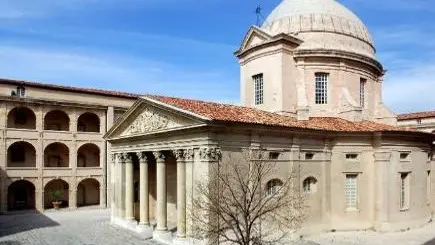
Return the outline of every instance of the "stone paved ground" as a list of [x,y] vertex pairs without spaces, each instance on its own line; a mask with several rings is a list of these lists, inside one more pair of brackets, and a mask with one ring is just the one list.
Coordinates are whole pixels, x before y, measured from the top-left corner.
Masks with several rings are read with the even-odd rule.
[[[132,232],[119,228],[113,226],[109,224],[109,210],[80,210],[76,211],[47,212],[42,215],[37,213],[29,213],[0,216],[0,245],[113,245],[159,245],[154,241],[144,239]],[[432,223],[422,228],[404,232],[388,233],[362,232],[341,232],[321,234],[307,237],[305,239],[312,242],[297,242],[292,244],[348,245],[388,245],[392,244],[415,245],[435,245],[435,223]]]
[[391,245],[399,244],[402,245],[435,245],[435,223],[431,223],[423,227],[402,232],[378,233],[369,231],[365,232],[344,232],[326,233],[313,236],[307,237],[305,239],[324,245]]
[[32,213],[8,215],[0,216],[0,245],[125,245],[134,245],[138,244],[145,245],[156,245],[159,243],[149,240],[145,240],[132,232],[109,225],[110,210],[79,210],[73,211],[47,212],[42,215],[37,213]]

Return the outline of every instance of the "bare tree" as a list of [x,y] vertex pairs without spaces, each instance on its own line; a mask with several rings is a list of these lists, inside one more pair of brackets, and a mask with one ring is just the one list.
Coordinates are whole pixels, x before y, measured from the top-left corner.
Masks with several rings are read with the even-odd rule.
[[[279,167],[279,163],[270,161],[268,156],[264,158],[265,152],[260,150],[249,150],[241,153],[224,155],[219,163],[211,165],[208,177],[196,185],[195,194],[192,204],[193,211],[191,215],[193,224],[193,235],[198,238],[208,240],[208,244],[229,244],[250,245],[277,244],[284,243],[291,233],[300,226],[304,218],[304,198],[300,195],[299,184],[296,180],[298,170],[297,166],[292,166],[288,174],[282,174],[284,170]],[[277,175],[286,177],[284,179],[270,179]],[[287,166],[291,165],[286,161]]]

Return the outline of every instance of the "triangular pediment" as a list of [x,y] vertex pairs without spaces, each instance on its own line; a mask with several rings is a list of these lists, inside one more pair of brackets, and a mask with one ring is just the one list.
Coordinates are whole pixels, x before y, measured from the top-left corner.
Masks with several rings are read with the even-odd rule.
[[107,133],[105,136],[106,139],[127,138],[131,136],[147,135],[190,127],[197,125],[204,125],[205,121],[201,118],[187,114],[180,110],[180,111],[175,108],[165,105],[161,103],[157,104],[149,100],[141,98],[123,115]]
[[263,43],[272,38],[272,36],[267,33],[259,28],[255,26],[252,26],[249,30],[245,36],[245,37],[239,50],[245,50]]

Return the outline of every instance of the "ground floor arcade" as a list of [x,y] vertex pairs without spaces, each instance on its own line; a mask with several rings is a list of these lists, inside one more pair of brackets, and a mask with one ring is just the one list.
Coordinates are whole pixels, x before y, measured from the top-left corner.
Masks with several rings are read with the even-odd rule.
[[[73,184],[71,178],[64,178],[44,179],[40,180],[37,178],[24,178],[16,180],[9,180],[4,181],[7,187],[5,189],[4,196],[5,202],[2,206],[2,212],[8,212],[24,210],[33,210],[42,211],[53,208],[53,201],[61,201],[61,208],[65,208],[74,209],[78,207],[93,206],[106,207],[105,198],[101,197],[105,194],[104,188],[100,188],[100,184],[101,180],[98,178],[91,177],[87,178],[77,178],[77,184]],[[43,189],[37,188],[39,181],[43,181]]]

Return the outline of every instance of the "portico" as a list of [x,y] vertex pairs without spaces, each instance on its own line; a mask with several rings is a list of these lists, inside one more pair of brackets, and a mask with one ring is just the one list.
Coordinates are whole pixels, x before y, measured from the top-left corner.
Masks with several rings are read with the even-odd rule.
[[[193,158],[193,149],[181,149],[154,151],[149,151],[145,150],[114,153],[112,159],[112,167],[116,176],[114,185],[116,189],[112,202],[115,208],[113,211],[113,221],[128,228],[137,230],[147,236],[161,237],[170,235],[168,228],[168,208],[176,204],[176,237],[181,239],[186,238],[186,176],[186,163],[192,164]],[[139,188],[139,204],[138,213],[135,213],[134,186],[135,176],[134,165],[134,161],[138,162],[139,168],[139,180],[138,184]],[[168,202],[168,181],[167,176],[176,177],[176,195],[170,197]],[[155,191],[150,191],[150,179],[155,179]],[[155,174],[155,178],[150,177],[149,165],[154,165],[155,169],[152,174]],[[167,169],[173,170],[174,168],[166,166],[176,164],[176,175],[167,171]],[[149,220],[151,215],[154,220]],[[150,209],[150,205],[156,206]],[[169,191],[171,196],[173,191]],[[152,193],[156,193],[155,197]]]

